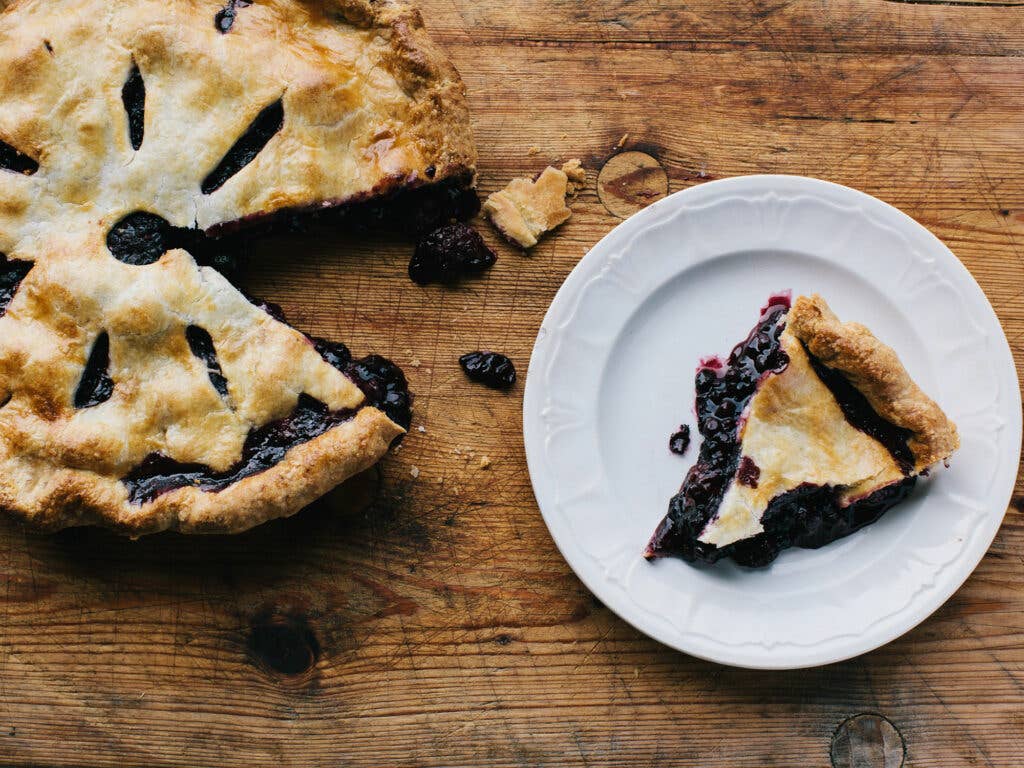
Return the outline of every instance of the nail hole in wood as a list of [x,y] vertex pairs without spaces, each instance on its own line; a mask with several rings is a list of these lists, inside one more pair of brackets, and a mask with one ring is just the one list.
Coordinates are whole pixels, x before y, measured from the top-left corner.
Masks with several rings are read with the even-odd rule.
[[834,768],[900,768],[905,764],[906,748],[902,735],[893,723],[882,715],[865,713],[853,716],[839,725],[832,739],[830,753],[831,763]]
[[601,201],[609,212],[618,217],[625,218],[668,194],[668,179],[666,171],[656,159],[650,155],[639,151],[627,151],[612,156],[601,169],[597,181],[598,194]]

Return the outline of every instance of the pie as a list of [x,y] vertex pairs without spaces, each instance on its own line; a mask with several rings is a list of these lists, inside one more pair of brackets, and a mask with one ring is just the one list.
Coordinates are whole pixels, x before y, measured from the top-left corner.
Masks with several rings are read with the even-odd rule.
[[748,338],[734,348],[726,362],[714,357],[703,360],[696,374],[696,408],[702,443],[698,458],[648,545],[646,557],[675,556],[711,564],[725,556],[744,566],[765,566],[787,547],[817,548],[873,522],[912,491],[918,477],[951,455],[960,446],[956,427],[910,378],[894,351],[859,323],[841,323],[820,296],[801,296],[791,303],[788,295],[772,296]]
[[384,225],[421,233],[476,211],[475,158],[463,86],[455,69],[426,35],[419,14],[402,0],[136,0],[16,0],[0,3],[0,453],[0,506],[47,528],[99,523],[134,536],[167,528],[190,532],[233,532],[291,513],[380,458],[409,425],[411,400],[403,373],[382,357],[354,358],[342,344],[313,339],[287,325],[277,308],[243,295],[213,264],[251,236],[316,214],[330,222]]

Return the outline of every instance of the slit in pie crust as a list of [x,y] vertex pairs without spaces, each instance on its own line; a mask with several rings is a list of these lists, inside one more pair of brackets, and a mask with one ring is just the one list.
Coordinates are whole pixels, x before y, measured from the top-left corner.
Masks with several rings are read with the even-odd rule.
[[314,214],[361,226],[385,225],[420,233],[476,212],[475,159],[463,86],[456,70],[426,35],[418,12],[402,0],[129,0],[16,0],[0,3],[0,383],[0,506],[46,528],[98,523],[134,536],[167,528],[190,532],[233,532],[297,511],[347,477],[375,463],[410,424],[410,397],[401,370],[377,355],[355,360],[343,345],[312,339],[287,325],[273,306],[251,301],[210,264],[245,238]]

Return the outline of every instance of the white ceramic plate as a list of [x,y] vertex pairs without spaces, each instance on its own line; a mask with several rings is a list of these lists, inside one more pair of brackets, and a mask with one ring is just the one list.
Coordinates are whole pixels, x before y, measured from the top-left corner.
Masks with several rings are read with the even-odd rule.
[[[751,176],[711,182],[669,196],[623,222],[585,256],[560,288],[540,329],[529,368],[524,405],[525,446],[534,490],[545,520],[565,559],[597,597],[636,628],[672,647],[706,659],[750,668],[794,668],[830,663],[872,650],[910,630],[947,600],[977,566],[1000,525],[1014,485],[1021,445],[1021,402],[1012,355],[1000,324],[978,284],[945,245],[908,216],[875,198],[845,187],[803,177]],[[910,373],[958,425],[963,443],[947,471],[940,467],[904,502],[871,526],[819,550],[787,549],[769,569],[745,570],[727,561],[701,570],[674,558],[647,563],[640,554],[698,451],[696,441],[684,459],[667,451],[668,437],[681,422],[695,427],[693,377],[700,356],[726,353],[752,328],[769,293],[783,289],[821,293],[843,320],[860,320],[897,350]]]

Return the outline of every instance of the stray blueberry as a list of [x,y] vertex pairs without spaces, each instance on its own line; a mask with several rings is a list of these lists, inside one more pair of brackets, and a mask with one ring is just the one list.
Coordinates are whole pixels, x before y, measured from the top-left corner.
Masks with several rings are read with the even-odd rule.
[[423,285],[434,282],[452,286],[463,276],[480,273],[491,267],[496,261],[496,255],[485,243],[478,232],[463,222],[444,225],[430,233],[419,243],[409,264],[409,277],[418,284]]
[[470,379],[484,384],[489,387],[497,389],[510,389],[516,382],[516,373],[514,365],[508,357],[499,353],[484,351],[478,351],[465,354],[459,358],[459,362],[466,374]]
[[671,435],[669,442],[669,450],[673,453],[680,455],[684,455],[689,447],[690,441],[690,429],[688,425],[681,425],[678,431]]

